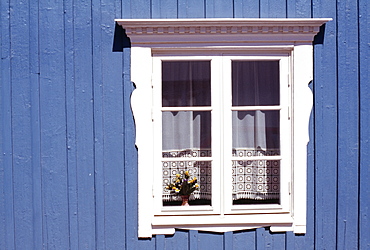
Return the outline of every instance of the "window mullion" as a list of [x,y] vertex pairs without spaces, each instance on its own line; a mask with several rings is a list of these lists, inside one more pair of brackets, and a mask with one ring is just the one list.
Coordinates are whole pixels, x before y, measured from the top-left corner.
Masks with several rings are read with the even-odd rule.
[[223,195],[224,200],[222,205],[224,209],[222,210],[226,213],[230,213],[232,206],[232,158],[231,160],[232,152],[232,139],[233,135],[232,122],[232,106],[231,69],[231,57],[222,56],[222,73],[223,73],[221,86],[222,90],[222,110],[223,108],[222,117],[223,130],[222,133],[223,141],[222,152],[223,160],[222,158],[223,178],[224,182]]
[[220,97],[221,93],[220,84],[221,69],[219,63],[219,58],[216,54],[211,61],[211,93],[212,103],[211,101],[212,109],[212,173],[212,206],[214,209],[215,214],[220,214],[222,209],[222,199],[221,192],[223,183],[221,177],[222,179],[221,165],[222,167],[222,152],[221,147],[222,143],[222,139],[220,135],[220,132],[222,128],[221,119],[221,101]]

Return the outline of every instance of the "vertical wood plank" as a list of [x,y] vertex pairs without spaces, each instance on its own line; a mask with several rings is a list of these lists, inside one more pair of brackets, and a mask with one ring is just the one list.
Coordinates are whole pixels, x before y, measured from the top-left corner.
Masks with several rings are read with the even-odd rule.
[[272,241],[271,245],[271,249],[279,250],[282,249],[286,249],[285,238],[285,233],[272,233],[271,235]]
[[260,17],[263,18],[283,18],[287,17],[287,5],[286,0],[260,0]]
[[169,0],[153,0],[151,1],[152,9],[152,18],[177,18],[178,14],[177,3],[177,1]]
[[1,66],[1,84],[0,88],[1,98],[0,102],[1,107],[0,120],[1,135],[0,146],[1,150],[0,163],[0,178],[1,182],[0,186],[0,204],[2,209],[0,209],[1,222],[0,229],[0,248],[9,249],[15,249],[14,240],[15,236],[14,229],[13,191],[13,175],[12,152],[12,138],[11,105],[11,95],[12,91],[11,80],[11,67],[10,69],[11,53],[10,26],[10,10],[9,1],[0,1],[0,15],[1,20],[0,24],[1,40],[1,44],[0,48],[1,54],[1,58],[0,62]]
[[32,231],[33,235],[33,241],[32,243],[33,249],[42,249],[43,245],[43,205],[42,200],[41,157],[41,144],[40,139],[41,135],[40,128],[40,86],[39,47],[39,0],[30,2],[30,18],[29,33],[30,45],[29,49],[30,61],[31,109],[31,115],[32,143],[31,147],[32,153],[32,183],[33,215],[33,227]]
[[64,38],[64,16],[63,3],[51,3],[48,1],[40,0],[39,24],[40,24],[40,59],[40,108],[41,150],[42,177],[44,217],[43,224],[44,247],[49,248],[53,248],[57,247],[67,249],[69,248],[68,203],[67,169],[66,138],[65,81]]
[[[76,182],[78,202],[77,207],[78,233],[76,237],[78,236],[79,249],[95,249],[95,205],[94,182],[94,163],[93,158],[94,154],[93,147],[94,143],[93,126],[93,100],[92,77],[92,45],[91,40],[92,32],[91,25],[92,21],[91,12],[91,1],[79,1],[74,3],[73,10],[74,15],[73,18],[73,40],[74,80],[70,83],[74,85],[75,110],[72,114],[76,116],[75,127],[72,131],[75,133],[75,138]],[[110,43],[104,46],[110,47]]]
[[205,16],[205,0],[178,0],[178,18],[204,18]]
[[146,19],[147,18],[151,18],[152,10],[151,1],[149,0],[124,0],[126,1],[122,1],[122,18],[136,18],[140,19],[142,18]]
[[[13,45],[11,49],[12,54],[11,65],[11,74],[12,90],[11,94],[12,104],[11,108],[12,118],[13,163],[13,187],[14,191],[13,196],[14,202],[13,207],[14,211],[15,235],[15,247],[18,248],[26,244],[32,244],[33,240],[32,227],[32,176],[32,155],[31,146],[32,144],[30,135],[32,134],[31,127],[31,97],[29,71],[29,39],[24,39],[24,34],[29,33],[29,5],[23,2],[13,2],[10,6],[18,11],[11,11],[10,20],[10,37]],[[21,74],[18,72],[25,72]]]
[[338,130],[337,79],[337,57],[336,48],[337,44],[336,35],[336,1],[327,1],[315,0],[313,3],[313,17],[330,17],[334,20],[325,24],[324,40],[322,44],[316,44],[314,47],[314,79],[313,84],[315,105],[314,103],[315,150],[315,249],[336,249],[337,205],[337,155],[338,142],[337,140]]
[[[176,230],[175,234],[166,236],[164,240],[165,240],[165,248],[162,249],[171,250],[176,250],[189,249],[189,244],[188,235],[189,235],[188,231]],[[156,240],[157,242],[157,237]]]
[[293,232],[291,230],[290,232],[286,232],[285,235],[286,248],[284,249],[290,250],[295,249],[294,244],[294,240],[295,236]]
[[124,117],[123,104],[122,73],[122,53],[112,52],[112,48],[113,34],[115,26],[113,18],[119,17],[122,10],[120,1],[100,1],[101,21],[96,25],[101,25],[99,30],[101,37],[101,58],[97,58],[101,61],[101,89],[102,99],[101,104],[103,133],[102,137],[103,149],[102,159],[104,175],[104,189],[103,200],[98,202],[104,202],[104,234],[105,248],[110,249],[120,249],[125,248],[125,225],[126,221],[124,208],[125,208],[124,157],[124,128],[123,115]]
[[224,235],[223,243],[224,247],[225,250],[233,250],[233,232],[225,232]]
[[250,230],[246,231],[234,232],[233,237],[233,246],[235,250],[249,249],[252,250],[256,248],[256,241],[255,243],[256,235],[255,237],[256,231],[254,230]]
[[188,235],[189,241],[189,249],[195,250],[199,250],[198,249],[199,238],[198,240],[199,235],[198,231],[193,230],[189,230],[189,237]]
[[234,5],[233,0],[205,0],[206,5],[205,8],[206,17],[209,18],[230,18],[234,17]]
[[285,234],[283,233],[271,233],[268,228],[260,228],[256,229],[256,242],[257,244],[256,249],[285,249]]
[[76,133],[76,109],[75,86],[74,78],[75,79],[74,44],[74,6],[72,1],[66,1],[64,4],[65,16],[64,21],[65,43],[65,66],[66,88],[66,113],[67,145],[67,159],[68,181],[68,203],[69,219],[70,249],[78,249],[79,245],[78,210],[77,178]]
[[265,228],[260,228],[256,229],[255,237],[256,249],[257,250],[261,250],[265,249]]
[[92,31],[93,75],[93,94],[94,102],[93,100],[94,116],[94,157],[95,199],[96,203],[95,208],[95,217],[96,225],[95,223],[96,230],[95,234],[96,240],[96,249],[106,249],[105,240],[105,207],[105,200],[104,196],[105,192],[104,158],[104,145],[103,136],[104,132],[103,121],[103,90],[102,55],[102,32],[101,25],[102,21],[101,12],[100,0],[92,0]]
[[340,249],[354,249],[358,247],[358,213],[359,203],[358,196],[359,182],[358,167],[359,133],[358,128],[359,124],[358,75],[358,15],[357,11],[358,7],[356,1],[347,1],[337,1],[338,19],[338,65],[340,70],[338,70],[338,174],[338,192],[337,247]]
[[287,17],[292,18],[310,18],[311,16],[311,0],[287,0]]
[[224,247],[223,234],[217,233],[213,233],[199,232],[198,235],[198,249],[210,249],[219,250],[224,249]]
[[370,159],[370,84],[369,86],[370,78],[370,72],[369,68],[370,60],[370,51],[368,43],[370,31],[370,5],[369,1],[359,0],[359,17],[358,21],[359,25],[359,64],[360,62],[359,76],[360,90],[359,88],[360,98],[360,166],[359,174],[360,176],[359,205],[359,245],[358,249],[370,249],[370,238],[369,234],[370,230],[370,187],[369,189],[370,171],[369,165]]
[[237,18],[258,18],[260,15],[260,8],[259,1],[251,0],[234,0],[234,17]]
[[163,235],[156,235],[155,238],[155,249],[158,250],[162,250],[166,249],[165,244],[165,236]]

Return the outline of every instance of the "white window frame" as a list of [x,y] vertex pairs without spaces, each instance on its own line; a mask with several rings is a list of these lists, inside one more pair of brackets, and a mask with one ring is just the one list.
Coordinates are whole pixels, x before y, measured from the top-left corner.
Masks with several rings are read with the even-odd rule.
[[[116,22],[123,27],[131,40],[131,79],[137,87],[130,98],[136,126],[136,143],[138,150],[138,237],[151,237],[156,234],[173,234],[176,228],[223,232],[270,226],[272,232],[289,231],[299,234],[306,233],[306,166],[309,118],[312,107],[312,93],[308,86],[312,78],[313,67],[312,44],[313,37],[318,33],[320,26],[331,19],[317,19],[120,19]],[[291,148],[289,176],[280,182],[286,187],[281,187],[281,196],[286,200],[283,207],[254,205],[243,205],[241,210],[223,206],[226,202],[219,197],[220,207],[201,209],[197,206],[163,209],[159,203],[160,190],[155,185],[162,177],[154,167],[154,148],[159,147],[156,143],[159,139],[154,127],[157,113],[153,110],[154,104],[155,83],[160,73],[156,70],[159,60],[168,57],[189,58],[212,56],[218,52],[225,55],[244,55],[249,59],[264,57],[268,58],[287,53],[289,64],[286,74],[288,86],[289,109],[287,111],[292,129],[288,140]]]

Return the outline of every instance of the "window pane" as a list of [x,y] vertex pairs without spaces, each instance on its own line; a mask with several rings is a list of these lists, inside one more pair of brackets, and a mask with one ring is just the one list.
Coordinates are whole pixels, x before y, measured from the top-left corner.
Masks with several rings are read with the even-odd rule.
[[267,111],[255,110],[257,111],[232,111],[233,131],[233,144],[232,153],[233,157],[240,157],[244,159],[232,161],[233,183],[233,204],[279,204],[280,177],[280,160],[245,160],[246,157],[271,156],[280,155],[280,133],[279,110]]
[[233,204],[255,204],[259,203],[270,204],[279,204],[280,184],[280,160],[254,160],[240,161],[234,160],[232,163],[232,174],[233,196]]
[[275,105],[279,105],[279,61],[232,61],[232,106],[252,106]]
[[233,153],[238,155],[242,152],[246,152],[256,154],[260,152],[267,155],[280,155],[280,126],[279,111],[263,111],[257,110],[255,111],[232,111],[233,137]]
[[[163,206],[177,205],[181,205],[181,195],[183,191],[175,191],[177,190],[171,191],[171,184],[175,184],[177,179],[176,175],[179,174],[181,179],[180,183],[183,183],[184,172],[188,171],[190,178],[189,179],[193,182],[186,188],[198,186],[196,188],[191,194],[189,198],[189,205],[211,205],[212,178],[212,174],[211,161],[163,161],[162,164],[163,188]],[[187,180],[184,186],[189,184]]]
[[162,112],[162,157],[211,157],[211,111],[169,111],[167,112]]
[[162,103],[163,107],[176,107],[199,106],[211,106],[210,61],[162,61]]

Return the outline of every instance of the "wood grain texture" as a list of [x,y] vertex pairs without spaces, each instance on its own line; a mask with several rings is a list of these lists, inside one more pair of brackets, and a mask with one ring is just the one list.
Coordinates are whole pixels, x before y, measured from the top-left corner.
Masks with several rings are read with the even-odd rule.
[[[75,85],[75,73],[74,42],[75,38],[74,27],[74,6],[71,1],[64,4],[65,14],[64,22],[65,38],[65,58],[66,62],[65,67],[66,85],[66,108],[67,144],[67,160],[68,182],[69,221],[69,229],[71,234],[75,235],[79,235],[78,218],[79,218],[78,201],[77,165],[76,131],[76,108]],[[70,240],[70,248],[79,248],[79,241],[78,237],[72,237]]]
[[234,15],[234,4],[233,0],[205,0],[205,8],[206,18],[232,18]]
[[178,6],[177,1],[167,0],[153,0],[151,1],[152,11],[151,9],[152,14],[152,18],[177,18],[178,16]]
[[307,18],[311,17],[311,0],[287,0],[287,17],[292,18]]
[[105,249],[105,239],[106,235],[105,230],[106,226],[105,221],[105,197],[104,199],[105,191],[104,156],[104,145],[103,136],[104,132],[103,119],[103,80],[102,51],[102,29],[101,25],[102,21],[100,0],[92,0],[92,7],[92,42],[93,66],[92,64],[93,72],[93,77],[92,82],[93,86],[94,124],[94,158],[95,198],[95,236],[97,249]]
[[178,18],[204,18],[206,14],[205,13],[205,0],[178,0]]
[[356,1],[339,1],[337,5],[337,14],[338,28],[337,32],[338,46],[338,83],[338,178],[338,191],[337,202],[338,206],[337,215],[337,245],[338,249],[356,249],[358,246],[358,219],[359,199],[358,201],[359,179],[359,128],[359,83],[358,78],[359,74],[358,63],[358,6]]
[[220,250],[225,248],[223,239],[224,235],[220,233],[215,233],[199,232],[198,235],[198,249],[209,249]]
[[[369,227],[370,130],[369,45],[369,3],[365,0],[274,0],[226,0],[151,0],[106,0],[49,2],[45,0],[26,1],[0,0],[0,66],[0,245],[0,249],[20,249],[24,246],[35,249],[267,249],[366,249],[370,247]],[[157,236],[150,239],[137,239],[137,152],[135,146],[135,125],[130,106],[130,97],[134,87],[130,80],[130,48],[125,44],[122,52],[112,52],[114,33],[114,18],[137,18],[290,17],[333,17],[322,30],[324,41],[314,45],[314,79],[311,87],[314,93],[314,107],[310,125],[310,142],[308,146],[307,201],[307,232],[304,236],[291,233],[272,233],[266,228],[221,234],[193,231],[179,230],[172,236]]]
[[[70,172],[75,174],[75,179],[71,179],[72,185],[75,184],[76,190],[72,193],[77,196],[76,211],[70,210],[70,218],[71,222],[77,218],[77,222],[78,248],[96,248],[95,243],[95,219],[94,184],[94,135],[93,130],[94,124],[93,113],[93,93],[92,82],[93,76],[92,67],[93,61],[91,37],[92,35],[92,19],[91,12],[92,6],[90,1],[80,1],[73,4],[73,29],[71,31],[73,35],[73,69],[73,77],[72,81],[67,81],[66,88],[73,86],[72,96],[66,98],[67,105],[72,100],[71,106],[74,105],[71,112],[67,108],[67,115],[71,117],[72,122],[66,122],[71,126],[67,128],[68,138],[68,153],[71,152],[72,164]],[[66,61],[66,66],[71,61]],[[66,49],[66,54],[70,52]]]
[[359,206],[359,244],[358,249],[370,249],[370,238],[367,233],[370,231],[370,187],[369,189],[370,171],[369,163],[370,155],[370,111],[369,107],[370,99],[370,72],[369,68],[370,60],[370,49],[368,44],[370,31],[370,5],[368,1],[359,0],[359,13],[358,17],[359,29],[359,81],[360,115],[359,113],[360,122],[359,126],[360,130],[360,139],[359,144],[360,148],[359,163]]
[[[32,146],[31,136],[32,132],[31,127],[31,97],[29,68],[30,62],[29,58],[30,44],[29,39],[24,40],[24,34],[29,33],[29,5],[16,2],[11,6],[19,11],[11,12],[10,19],[11,23],[10,36],[11,41],[18,45],[11,48],[12,53],[11,68],[11,75],[12,89],[11,96],[12,104],[11,108],[12,118],[12,135],[13,151],[12,155],[13,171],[13,190],[14,194],[13,201],[14,217],[15,237],[15,248],[22,247],[23,242],[32,242],[33,238],[32,230],[33,226],[32,213],[32,186]],[[22,71],[26,71],[28,74],[18,74]]]
[[30,44],[29,48],[30,64],[30,79],[31,101],[31,116],[32,144],[31,146],[32,154],[32,210],[33,226],[32,230],[33,236],[32,243],[33,249],[41,249],[43,244],[43,219],[42,186],[41,171],[42,173],[41,164],[41,144],[40,115],[40,102],[39,98],[40,94],[40,70],[39,53],[40,55],[39,46],[39,9],[38,0],[30,2],[29,11],[29,36]]
[[43,0],[39,2],[40,10],[39,8],[40,33],[43,33],[39,40],[40,54],[39,58],[40,62],[40,113],[41,147],[42,185],[43,189],[42,193],[43,203],[43,232],[44,246],[48,248],[53,248],[58,247],[65,248],[69,248],[68,201],[68,180],[67,171],[66,128],[65,83],[64,32],[64,8],[63,3],[52,3]]
[[333,18],[334,20],[326,24],[323,44],[318,44],[314,46],[314,80],[313,84],[314,92],[314,114],[315,120],[314,124],[315,132],[315,217],[315,247],[318,249],[332,249],[336,248],[336,230],[332,230],[337,227],[337,174],[338,122],[337,77],[337,50],[335,49],[337,45],[336,12],[336,1],[314,1],[313,16],[316,17],[328,16]]
[[256,234],[255,230],[247,230],[249,231],[244,231],[234,232],[233,235],[233,245],[234,249],[255,249],[256,247]]
[[283,18],[287,17],[287,2],[284,0],[260,0],[260,18]]
[[249,0],[234,0],[234,17],[237,18],[246,18],[244,17],[252,18],[256,18],[260,17],[260,6],[259,1]]
[[124,178],[124,173],[125,159],[123,154],[124,150],[124,115],[122,77],[122,72],[123,68],[122,61],[122,53],[112,52],[112,44],[115,26],[111,16],[118,16],[121,11],[120,6],[117,1],[101,1],[100,9],[101,13],[101,58],[97,58],[101,61],[101,89],[102,99],[101,104],[103,132],[102,136],[103,150],[102,154],[104,177],[103,181],[104,191],[103,200],[99,201],[104,203],[105,245],[106,249],[119,249],[125,247],[125,232],[124,189],[125,185]]
[[1,135],[0,146],[1,151],[0,158],[0,179],[1,183],[0,188],[0,237],[0,248],[9,249],[15,249],[15,243],[14,213],[13,206],[13,175],[12,152],[12,117],[11,112],[12,102],[11,98],[12,94],[11,65],[11,52],[10,19],[10,10],[9,1],[2,1],[0,5],[1,23],[0,21],[1,43],[0,49],[1,51],[1,83],[0,89],[1,93],[0,108]]

